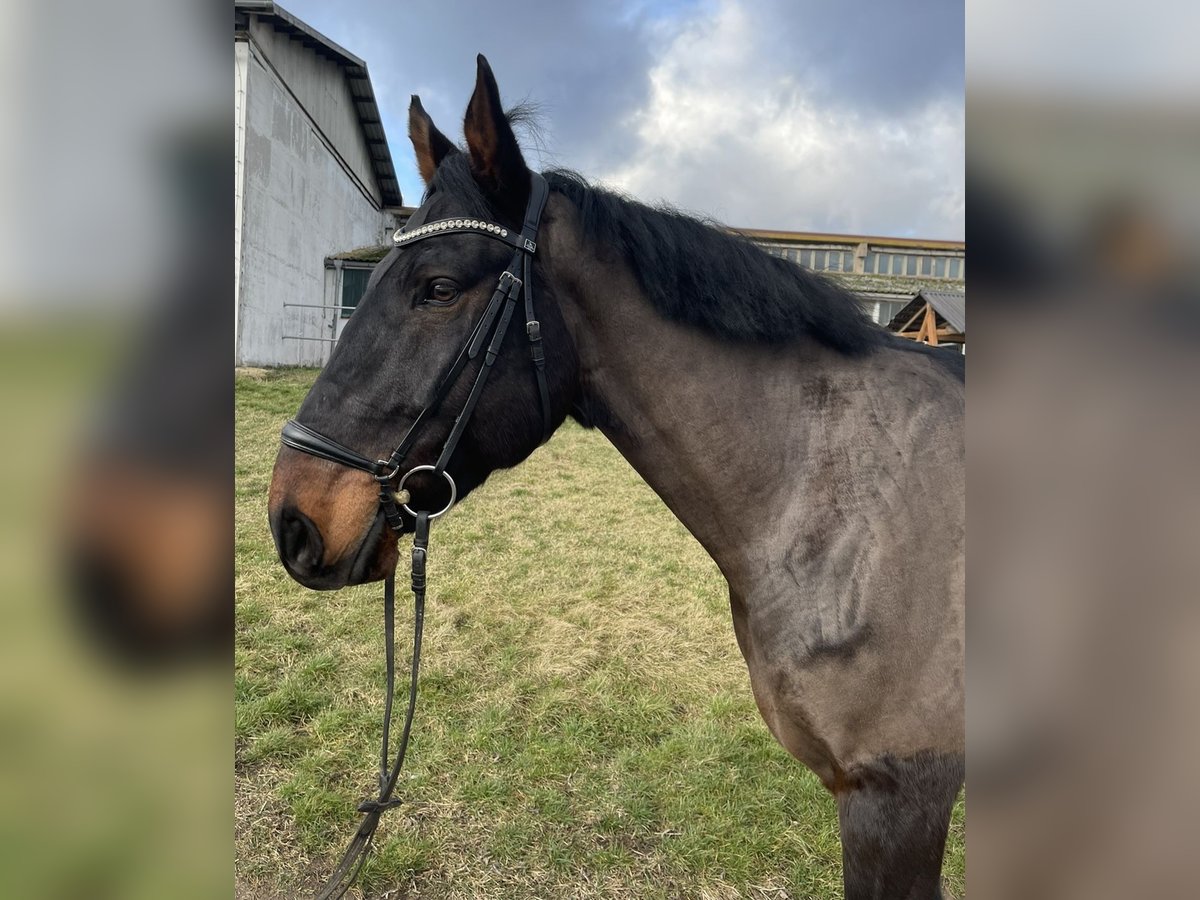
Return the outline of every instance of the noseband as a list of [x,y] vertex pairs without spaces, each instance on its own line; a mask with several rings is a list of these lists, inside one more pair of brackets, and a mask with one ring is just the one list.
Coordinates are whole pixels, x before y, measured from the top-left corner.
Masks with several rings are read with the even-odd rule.
[[[500,240],[515,251],[484,311],[461,350],[439,382],[432,401],[423,408],[389,458],[373,460],[295,420],[285,423],[280,442],[302,452],[370,474],[379,485],[379,501],[388,525],[396,532],[403,530],[405,512],[415,520],[411,572],[415,611],[409,697],[402,734],[394,763],[389,767],[389,737],[394,689],[394,571],[385,578],[386,687],[379,775],[379,797],[358,805],[364,817],[352,841],[316,900],[332,900],[343,896],[356,879],[366,859],[381,814],[402,801],[392,797],[406,753],[415,708],[424,617],[429,522],[447,512],[457,500],[457,484],[446,469],[469,422],[501,348],[519,297],[523,296],[529,347],[538,388],[543,420],[542,442],[549,438],[553,425],[540,328],[533,305],[532,264],[540,220],[548,195],[548,186],[541,176],[531,172],[531,190],[521,233],[477,219],[456,218],[424,223],[428,206],[417,211],[404,228],[397,230],[392,238],[397,248],[445,234],[474,234]],[[482,352],[484,356],[478,374],[435,463],[412,467],[392,486],[414,444],[466,368]],[[429,472],[446,480],[451,494],[445,506],[437,512],[410,508],[411,495],[403,486],[417,472]]]

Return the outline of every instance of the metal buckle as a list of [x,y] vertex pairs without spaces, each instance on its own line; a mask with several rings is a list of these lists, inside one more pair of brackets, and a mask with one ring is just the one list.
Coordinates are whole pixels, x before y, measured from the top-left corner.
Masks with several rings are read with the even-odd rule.
[[528,337],[530,341],[536,341],[541,340],[540,329],[540,321],[536,320],[528,321],[526,327]]
[[516,276],[510,271],[506,269],[501,275],[499,280],[501,289],[502,288],[506,287],[505,282],[506,277],[519,286],[523,286],[522,279]]
[[[381,485],[385,485],[393,479],[399,472],[401,465],[397,464],[388,475],[375,474],[374,477]],[[389,465],[389,460],[378,459],[376,462],[377,469],[382,469]]]
[[529,252],[532,253],[536,252],[536,243],[530,239],[526,238],[524,241],[524,249]]
[[[438,512],[429,514],[430,520],[440,517],[450,510],[457,500],[457,490],[455,482],[445,469],[441,473],[446,480],[450,489],[450,499],[444,508]],[[432,465],[418,465],[409,470],[401,479],[397,487],[397,493],[403,490],[405,482],[415,473],[422,471],[436,471],[436,467]],[[418,513],[410,508],[408,504],[402,504],[402,508],[415,518]]]

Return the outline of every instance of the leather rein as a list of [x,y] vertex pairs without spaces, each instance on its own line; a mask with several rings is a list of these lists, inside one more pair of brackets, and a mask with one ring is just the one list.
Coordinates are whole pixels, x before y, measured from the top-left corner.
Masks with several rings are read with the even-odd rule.
[[[379,772],[379,795],[358,805],[364,817],[338,865],[314,900],[335,900],[344,896],[363,868],[382,812],[403,802],[392,796],[406,755],[416,703],[424,614],[430,521],[447,513],[457,500],[457,487],[447,467],[471,418],[501,348],[519,298],[523,297],[527,337],[543,415],[543,443],[550,436],[553,426],[540,327],[533,304],[532,264],[541,217],[549,191],[542,176],[531,172],[531,191],[521,232],[473,218],[454,218],[425,223],[427,204],[392,236],[397,248],[445,234],[477,234],[500,240],[514,249],[512,260],[502,273],[490,301],[456,358],[439,382],[432,400],[424,407],[389,458],[373,460],[294,420],[287,421],[281,433],[281,443],[305,453],[369,473],[379,485],[379,501],[389,528],[398,533],[403,529],[405,512],[415,520],[411,565],[411,584],[414,601],[414,625],[408,702],[396,756],[389,766],[389,742],[394,691],[395,648],[394,634],[395,572],[388,573],[384,582],[386,685]],[[412,466],[395,482],[413,445],[467,367],[482,351],[484,359],[466,400],[434,465]],[[405,483],[418,471],[444,478],[451,493],[441,511],[413,510]]]

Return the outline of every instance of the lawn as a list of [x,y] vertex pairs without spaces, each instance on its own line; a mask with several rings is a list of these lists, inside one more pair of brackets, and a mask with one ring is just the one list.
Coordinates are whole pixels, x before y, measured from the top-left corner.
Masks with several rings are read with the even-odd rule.
[[[360,885],[350,897],[477,898],[820,898],[841,896],[836,805],[817,780],[774,742],[757,713],[733,634],[724,582],[706,554],[602,436],[569,423],[518,469],[498,473],[432,530],[423,672],[413,739],[397,792],[407,802],[386,814]],[[283,370],[240,374],[237,383],[236,863],[239,898],[292,897],[313,889],[330,870],[360,819],[355,804],[373,794],[383,677],[381,588],[373,584],[332,593],[310,592],[287,578],[275,555],[266,520],[266,499],[279,428],[300,402],[315,372]],[[948,851],[947,886],[954,895],[963,894],[964,816],[959,802]],[[406,591],[397,618],[402,645],[412,617]]]

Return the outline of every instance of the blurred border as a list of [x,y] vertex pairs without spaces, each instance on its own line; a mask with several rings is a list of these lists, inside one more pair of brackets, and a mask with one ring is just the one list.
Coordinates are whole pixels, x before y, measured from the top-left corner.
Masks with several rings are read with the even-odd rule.
[[973,273],[969,428],[968,784],[971,795],[969,890],[972,897],[1180,897],[1196,892],[1197,781],[1191,761],[1200,755],[1196,710],[1199,483],[1196,461],[1200,327],[1200,283],[1195,252],[1200,209],[1200,59],[1189,40],[1200,21],[1195,5],[1157,2],[1135,8],[1075,3],[1040,5],[986,2],[968,5],[968,233]]
[[232,78],[224,7],[178,0],[119,0],[113,3],[9,2],[0,17],[0,112],[8,126],[0,148],[0,378],[5,423],[1,549],[5,589],[0,617],[0,895],[8,897],[225,897],[232,889],[232,720],[229,683],[232,658],[232,294]]

